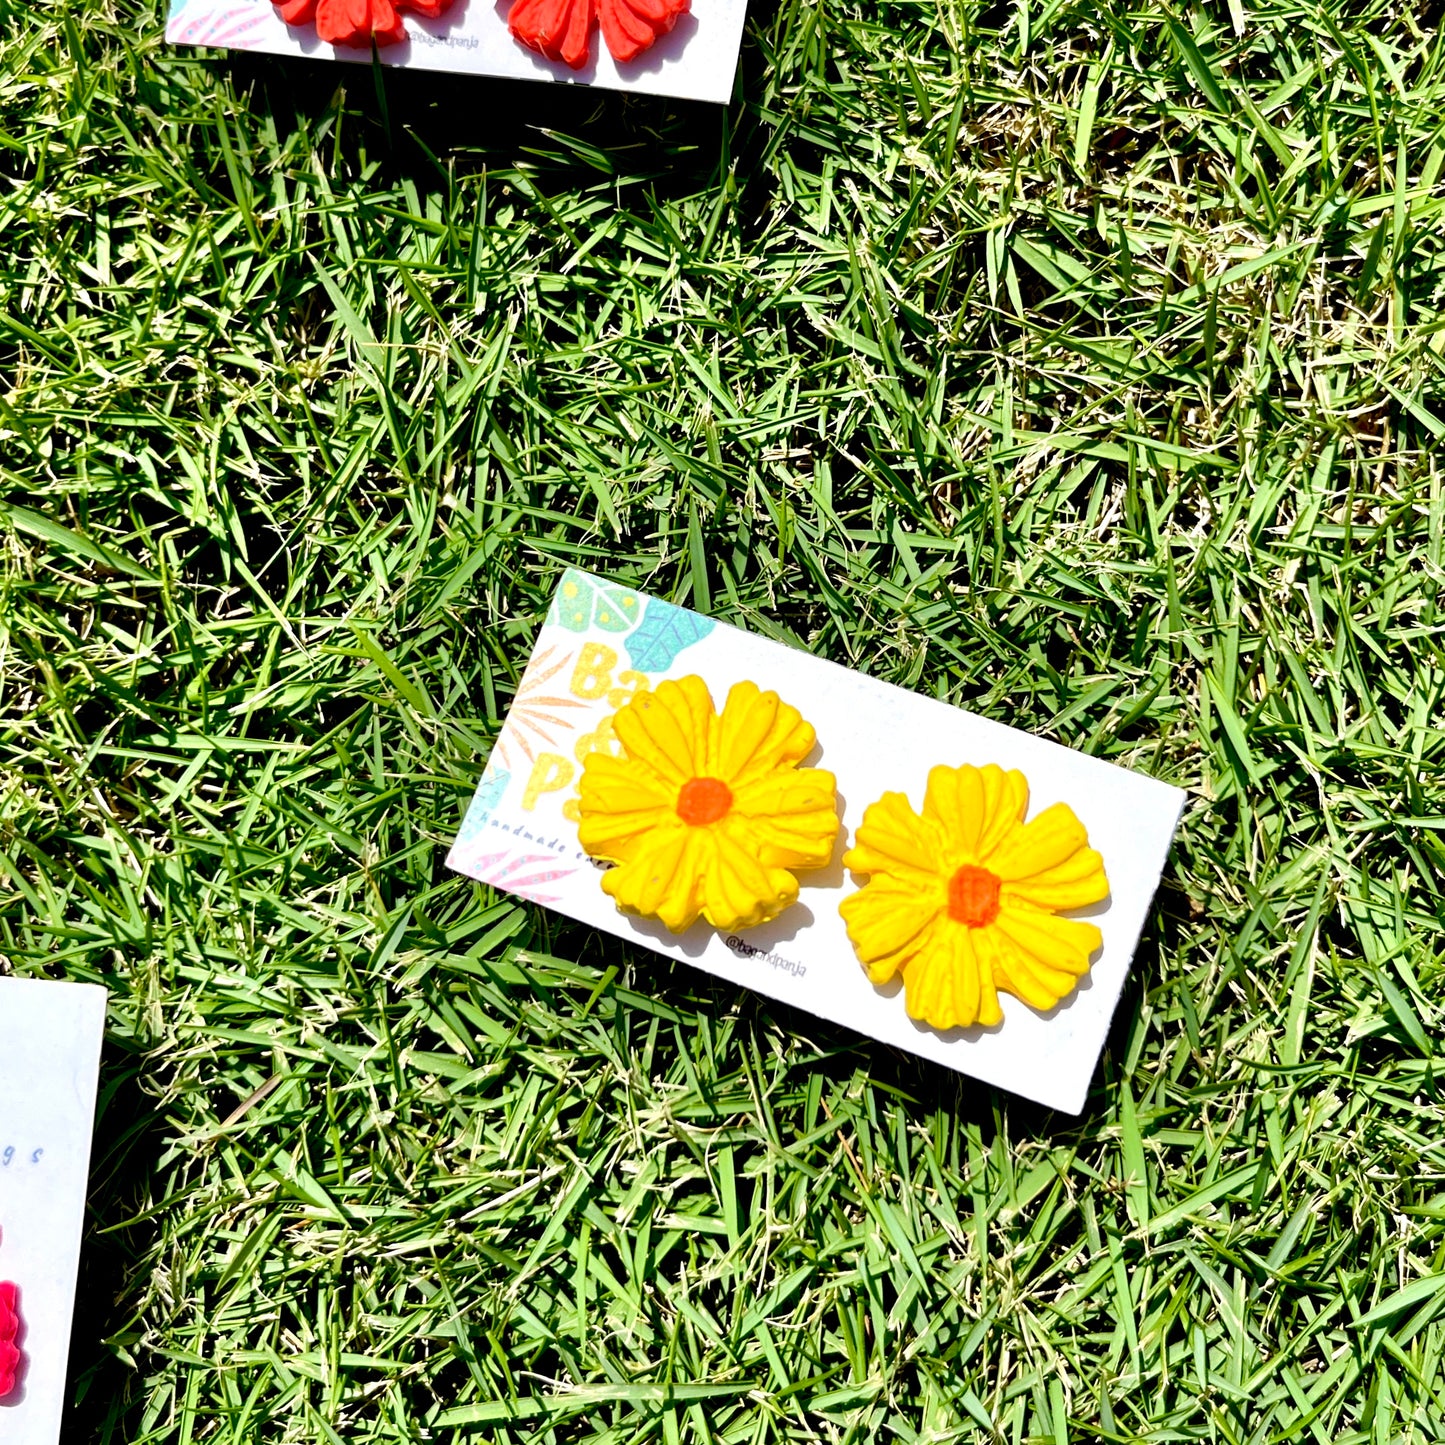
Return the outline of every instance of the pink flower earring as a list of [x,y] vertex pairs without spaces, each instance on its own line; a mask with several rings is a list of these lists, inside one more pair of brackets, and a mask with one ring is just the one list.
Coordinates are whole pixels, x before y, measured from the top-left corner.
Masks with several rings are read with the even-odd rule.
[[18,1286],[12,1282],[0,1282],[0,1402],[14,1391],[22,1358],[16,1339],[20,1326],[18,1299],[19,1293]]

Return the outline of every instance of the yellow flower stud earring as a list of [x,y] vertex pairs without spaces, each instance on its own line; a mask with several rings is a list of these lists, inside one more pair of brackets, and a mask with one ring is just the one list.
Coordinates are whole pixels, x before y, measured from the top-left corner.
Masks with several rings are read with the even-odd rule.
[[774,918],[798,898],[796,871],[823,867],[831,858],[838,830],[834,775],[822,769],[797,767],[815,745],[815,731],[794,707],[748,680],[733,685],[720,715],[702,678],[688,675],[636,696],[615,714],[611,723],[623,754],[588,753],[579,787],[579,842],[589,855],[618,865],[602,875],[601,886],[623,911],[658,918],[675,933],[685,930],[701,916],[721,931],[752,927]]
[[1029,785],[1021,772],[966,765],[931,769],[921,817],[902,793],[887,793],[867,808],[844,865],[869,880],[839,905],[850,939],[872,982],[881,986],[902,972],[908,1016],[938,1029],[1001,1022],[998,991],[1010,993],[1035,1009],[1046,1010],[1070,994],[1102,943],[1101,931],[1091,922],[1057,916],[1060,912],[1099,902],[1110,893],[1101,856],[1088,845],[1085,827],[1066,803],[1056,803],[1025,824]]

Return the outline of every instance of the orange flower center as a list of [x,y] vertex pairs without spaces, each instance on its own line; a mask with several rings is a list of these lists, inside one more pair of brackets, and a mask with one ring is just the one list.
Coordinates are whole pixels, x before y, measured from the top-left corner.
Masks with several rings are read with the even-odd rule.
[[950,881],[948,911],[952,919],[971,928],[985,927],[993,923],[999,913],[1001,880],[988,870],[966,863],[956,871]]
[[727,785],[719,779],[705,776],[691,779],[680,789],[675,810],[685,823],[696,826],[711,824],[726,816],[732,806],[733,796]]

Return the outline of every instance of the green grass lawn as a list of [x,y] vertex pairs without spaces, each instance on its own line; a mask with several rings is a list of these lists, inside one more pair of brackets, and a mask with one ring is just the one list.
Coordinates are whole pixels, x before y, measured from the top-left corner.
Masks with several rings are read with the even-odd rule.
[[[1445,1438],[1445,1119],[1434,1040],[1445,1002],[1444,486],[1435,456],[1445,432],[1445,52],[1439,12],[1369,0],[1012,0],[1007,4],[754,0],[731,108],[165,48],[154,3],[6,0],[0,82],[0,968],[107,984],[112,1000],[67,1441],[138,1445],[400,1442],[1430,1441]],[[1054,1116],[448,875],[442,863],[560,569],[577,564],[1188,788],[1191,802],[1084,1116]]]

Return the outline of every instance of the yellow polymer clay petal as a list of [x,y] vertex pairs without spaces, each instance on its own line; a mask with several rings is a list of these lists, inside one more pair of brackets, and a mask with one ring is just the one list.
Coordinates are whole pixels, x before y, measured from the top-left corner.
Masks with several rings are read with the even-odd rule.
[[640,694],[613,716],[613,730],[629,758],[646,764],[675,787],[707,770],[709,743],[708,717],[711,712],[711,702],[701,678],[690,677],[679,680],[665,680],[652,691]]
[[905,873],[921,882],[936,879],[945,841],[937,825],[918,816],[901,793],[889,792],[869,806],[857,831],[855,846],[843,857],[845,866],[855,872],[868,874],[887,873]]
[[627,845],[667,819],[672,812],[676,789],[665,782],[651,769],[632,760],[601,753],[590,754],[578,788],[583,817],[579,826],[579,842],[588,855],[617,862],[627,855]]
[[935,947],[919,951],[909,959],[903,971],[905,1010],[909,1017],[919,1022],[927,1023],[931,1003],[951,962],[947,955],[947,949]]
[[958,930],[938,930],[929,948],[919,951],[904,969],[905,1008],[911,1018],[939,1029],[955,1027],[959,1021],[954,984],[959,965]]
[[[973,1023],[973,1013],[968,1010],[967,997],[971,992],[975,1010],[978,990],[976,964],[966,929],[941,930],[928,956],[929,967],[921,975],[910,1011],[915,1018],[941,1030]],[[909,984],[923,959],[921,955],[905,972],[905,983]],[[965,974],[974,974],[971,988]]]
[[661,683],[656,691],[663,694],[666,705],[674,709],[680,726],[686,731],[690,742],[694,775],[716,776],[715,758],[718,721],[707,685],[700,676],[691,675]]
[[1088,971],[1092,954],[1102,945],[1102,935],[1096,926],[1085,921],[1062,918],[1034,908],[1003,906],[993,927],[1000,936],[1002,960],[996,975],[999,986],[1021,998],[1032,1007],[1048,1010],[1074,990],[1078,978]]
[[994,1027],[1002,1022],[1003,1016],[998,997],[997,982],[1001,939],[996,927],[987,927],[972,931],[971,940],[979,967],[980,985],[978,1023],[985,1027]]
[[753,681],[743,681],[732,686],[719,721],[715,764],[718,776],[736,790],[769,774],[793,767],[811,752],[816,742],[816,732],[799,711],[771,692],[762,692]]
[[949,855],[962,861],[979,861],[987,857],[1020,823],[1027,804],[1028,784],[1021,772],[1005,771],[992,763],[980,768],[966,763],[960,767],[936,766],[930,771],[922,816],[937,826],[948,841]]
[[998,988],[1020,999],[1031,1007],[1042,1012],[1048,1011],[1072,990],[1076,981],[1070,976],[1040,964],[1024,951],[1016,947],[1006,935],[999,933],[998,959],[995,965],[995,981]]
[[1017,828],[995,851],[989,860],[990,869],[1003,881],[1010,882],[1033,876],[1061,864],[1087,845],[1087,833],[1082,823],[1067,804],[1062,802],[1054,804],[1029,822]]
[[819,769],[793,769],[775,772],[735,787],[733,809],[725,824],[730,834],[741,843],[749,841],[757,848],[759,860],[767,865],[809,869],[825,866],[832,856],[839,829],[836,798],[836,781],[832,773]]
[[872,982],[879,984],[888,982],[917,952],[928,945],[939,912],[939,901],[904,881],[880,875],[859,891],[845,898],[839,906],[849,937]]
[[929,771],[923,811],[924,818],[933,822],[948,839],[951,852],[966,860],[976,858],[979,840],[986,821],[986,803],[982,770],[969,765],[958,767],[939,765]]
[[1001,1017],[991,974],[979,954],[977,946],[979,931],[941,928],[935,933],[933,945],[910,962],[904,972],[908,1015],[939,1030],[997,1023]]
[[1062,863],[1032,876],[1002,885],[1002,897],[1031,905],[1047,911],[1057,911],[1085,907],[1109,897],[1110,886],[1104,870],[1101,856],[1092,848],[1084,848]]
[[1000,910],[996,924],[1014,941],[1044,963],[1076,975],[1087,973],[1092,955],[1102,946],[1102,933],[1096,925],[1086,920],[1066,918],[1043,910],[1006,904]]
[[977,1022],[982,991],[981,969],[974,943],[975,931],[966,929],[952,930],[954,955],[951,982],[952,1023],[944,1027],[971,1026]]
[[1006,771],[991,763],[978,771],[983,784],[985,821],[977,843],[977,858],[980,863],[990,863],[991,855],[1021,825],[1028,803],[1029,790],[1026,778],[1017,770]]
[[658,917],[674,932],[683,931],[697,919],[701,911],[700,882],[702,870],[698,855],[702,842],[698,831],[680,824],[660,826],[645,838],[629,859],[601,876],[601,887],[625,911]]
[[1088,847],[1086,828],[1066,803],[1055,804],[1019,829],[1001,845],[989,861],[989,868],[1004,882],[1006,895],[1051,911],[1081,907],[1104,900],[1110,891],[1100,855]]
[[799,882],[785,869],[765,867],[719,828],[710,834],[707,844],[713,851],[712,862],[702,877],[703,913],[713,926],[724,931],[755,927],[774,918],[797,899]]

